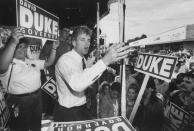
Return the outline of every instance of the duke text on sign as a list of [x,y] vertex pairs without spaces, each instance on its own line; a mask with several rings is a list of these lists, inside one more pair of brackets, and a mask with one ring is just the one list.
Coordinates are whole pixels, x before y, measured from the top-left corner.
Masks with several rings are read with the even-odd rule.
[[145,74],[149,74],[149,75],[166,81],[170,81],[171,78],[174,70],[174,68],[176,64],[177,58],[168,56],[157,55],[147,54],[140,54],[138,57],[136,64],[135,70],[139,72],[141,72]]
[[57,100],[58,97],[56,84],[55,80],[52,78],[51,78],[40,88],[44,91],[54,99]]
[[165,128],[169,131],[175,131],[182,130],[190,124],[190,121],[192,117],[191,114],[175,104],[171,102],[170,101],[166,108],[166,110],[165,108],[166,112],[165,116],[168,121],[166,124]]
[[41,38],[45,38],[53,40],[57,40],[58,39],[59,25],[59,18],[41,8],[37,6],[26,0],[17,0],[17,10],[16,8],[17,14],[17,26],[22,27],[22,30],[25,35],[29,37]]

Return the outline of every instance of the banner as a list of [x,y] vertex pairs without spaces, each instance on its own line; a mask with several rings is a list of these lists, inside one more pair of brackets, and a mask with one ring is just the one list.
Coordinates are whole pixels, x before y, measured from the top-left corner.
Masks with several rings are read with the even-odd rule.
[[89,120],[85,121],[67,122],[53,122],[49,128],[48,131],[135,131],[135,129],[127,120],[120,116],[121,117],[115,117],[100,119]]
[[17,0],[16,6],[17,20],[17,25],[18,27],[22,27],[22,30],[25,35],[25,36],[37,38],[44,38],[52,40],[58,40],[59,34],[59,18],[56,16],[37,6],[30,2],[26,0]]
[[4,98],[2,93],[0,91],[0,127],[5,127],[9,119],[10,115],[9,110],[7,106]]
[[44,91],[54,99],[57,100],[58,97],[56,83],[55,81],[52,77],[40,88]]
[[159,55],[147,54],[139,54],[138,58],[136,63],[135,70],[142,73],[147,74],[151,76],[156,77],[156,78],[164,80],[168,82],[170,81],[176,64],[177,58],[175,57]]
[[184,110],[180,107],[171,102],[170,102],[169,106],[166,107],[165,116],[168,122],[165,124],[167,124],[166,127],[166,131],[180,131],[184,129],[184,128],[190,124],[191,116],[188,112]]

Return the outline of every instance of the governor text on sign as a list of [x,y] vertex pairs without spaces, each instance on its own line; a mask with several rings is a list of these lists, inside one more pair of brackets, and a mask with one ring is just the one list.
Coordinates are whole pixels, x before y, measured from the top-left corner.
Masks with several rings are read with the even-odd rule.
[[17,3],[17,22],[18,26],[23,28],[23,30],[22,30],[25,35],[31,37],[37,37],[49,39],[53,40],[57,40],[58,39],[59,25],[59,18],[55,16],[41,8],[37,6],[26,0],[18,0]]

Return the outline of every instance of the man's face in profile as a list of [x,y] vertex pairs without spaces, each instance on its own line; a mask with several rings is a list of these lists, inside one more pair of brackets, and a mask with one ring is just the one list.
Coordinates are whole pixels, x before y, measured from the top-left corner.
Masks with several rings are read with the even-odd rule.
[[183,80],[184,81],[180,84],[182,84],[182,88],[186,90],[184,91],[192,92],[193,89],[194,91],[194,78],[188,77],[184,77]]
[[79,34],[77,38],[75,38],[77,39],[73,41],[73,45],[76,52],[82,56],[86,55],[87,54],[89,50],[91,37],[89,35],[85,34]]
[[194,62],[190,64],[190,70],[193,71],[194,71]]

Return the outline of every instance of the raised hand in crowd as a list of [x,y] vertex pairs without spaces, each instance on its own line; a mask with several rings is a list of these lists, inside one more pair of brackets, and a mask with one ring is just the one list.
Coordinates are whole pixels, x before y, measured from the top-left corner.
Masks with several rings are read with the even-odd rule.
[[60,43],[59,41],[57,41],[53,42],[53,43],[50,56],[49,57],[45,62],[44,68],[45,67],[46,68],[50,66],[54,63],[56,55],[57,48],[59,47]]
[[11,34],[10,44],[11,43],[18,44],[19,43],[19,39],[24,37],[24,36],[20,27],[16,27],[18,28],[15,28]]
[[116,70],[110,67],[107,67],[107,70],[108,72],[114,74],[112,75],[116,75]]
[[158,93],[162,93],[160,94],[165,95],[167,92],[169,88],[169,84],[166,82],[162,80],[156,79],[154,79],[154,80],[156,87],[156,92]]
[[55,41],[54,43],[53,41],[53,46],[52,47],[53,49],[57,49],[59,47],[60,43],[59,41]]
[[2,73],[6,72],[13,58],[16,47],[18,44],[20,39],[24,37],[24,35],[22,33],[21,28],[17,27],[19,28],[15,28],[12,33],[10,38],[5,47],[1,52],[0,55],[0,73]]

